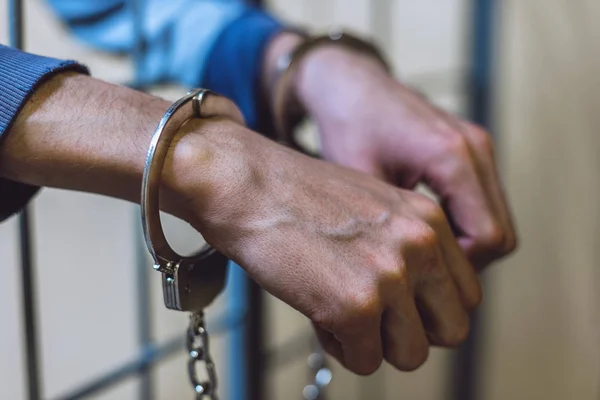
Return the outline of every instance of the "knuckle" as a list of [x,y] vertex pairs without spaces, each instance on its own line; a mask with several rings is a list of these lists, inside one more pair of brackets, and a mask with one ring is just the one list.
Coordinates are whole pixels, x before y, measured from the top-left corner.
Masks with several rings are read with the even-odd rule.
[[439,239],[437,234],[435,230],[430,226],[426,224],[421,222],[415,224],[411,227],[408,235],[408,239],[411,246],[420,250],[427,251],[432,251],[438,248],[439,244]]
[[361,332],[365,328],[366,324],[370,324],[375,319],[379,317],[381,310],[381,302],[379,296],[378,291],[371,289],[361,289],[347,293],[342,300],[342,304],[341,309],[343,310],[337,321],[337,327],[336,331],[340,333],[353,334]]
[[492,221],[480,234],[480,241],[482,245],[486,248],[496,250],[500,250],[504,249],[507,236],[504,231],[500,225],[497,221]]
[[441,181],[453,182],[463,176],[465,172],[473,168],[474,161],[472,157],[470,147],[468,142],[461,134],[453,134],[443,139],[437,151],[438,154],[434,163],[432,163],[432,167],[431,174]]
[[409,270],[418,271],[418,275],[422,277],[436,278],[437,279],[445,275],[443,265],[441,262],[439,250],[440,242],[435,230],[423,222],[413,223],[413,225],[406,235],[408,236],[402,252],[406,260],[406,265]]
[[423,218],[430,226],[434,227],[438,227],[446,224],[446,216],[442,208],[433,200],[424,196],[418,202],[418,207],[421,211]]
[[379,288],[396,288],[405,284],[408,279],[406,269],[401,259],[396,254],[391,262],[383,260],[378,263],[378,267],[375,274],[375,282]]
[[468,142],[464,136],[458,133],[453,133],[444,137],[440,144],[440,149],[445,155],[449,155],[455,157],[464,158],[468,157],[470,151]]

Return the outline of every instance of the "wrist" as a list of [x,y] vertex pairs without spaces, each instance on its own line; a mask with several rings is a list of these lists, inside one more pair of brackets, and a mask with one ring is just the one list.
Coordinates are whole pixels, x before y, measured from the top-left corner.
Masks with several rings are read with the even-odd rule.
[[[389,78],[387,62],[374,45],[348,34],[333,32],[327,35],[306,39],[287,55],[287,65],[281,72],[273,90],[272,112],[277,133],[281,141],[300,150],[299,145],[293,137],[293,128],[306,111],[319,122],[319,114],[327,115],[331,106],[339,99],[344,103],[349,99],[356,99],[356,90],[366,88],[365,81],[373,81],[374,77]],[[341,92],[350,92],[345,98],[339,98]]]
[[[263,188],[265,171],[269,171],[273,166],[268,160],[273,152],[272,146],[277,146],[272,141],[230,120],[209,121],[208,120],[192,121],[191,128],[186,125],[172,143],[177,143],[172,155],[173,163],[165,164],[163,180],[170,186],[164,191],[180,202],[174,205],[187,210],[185,220],[204,235],[213,246],[217,246],[220,239],[214,237],[220,232],[235,233],[237,224],[246,214],[249,204],[257,187]],[[191,133],[187,134],[187,129],[191,129]]]
[[299,62],[292,89],[299,102],[311,115],[316,116],[320,110],[327,110],[336,104],[331,99],[345,100],[339,104],[344,104],[349,100],[354,99],[358,101],[376,81],[382,82],[387,81],[390,77],[389,73],[384,64],[378,59],[342,45],[332,43],[322,45],[309,53]]
[[[270,109],[272,109],[276,91],[282,69],[286,67],[281,65],[297,46],[305,40],[305,37],[298,33],[287,31],[283,31],[270,40],[264,55],[261,82],[261,89]],[[287,91],[293,88],[286,88]]]
[[[23,183],[99,194],[139,203],[144,162],[152,134],[170,103],[162,99],[126,88],[109,84],[77,73],[62,73],[51,78],[39,87],[20,112],[0,148],[0,176]],[[173,203],[172,196],[165,192],[166,204]],[[177,207],[168,206],[178,217]]]

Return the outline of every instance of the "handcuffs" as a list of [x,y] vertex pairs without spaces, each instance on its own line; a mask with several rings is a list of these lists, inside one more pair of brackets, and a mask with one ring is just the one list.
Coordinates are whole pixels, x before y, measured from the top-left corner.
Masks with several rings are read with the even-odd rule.
[[[159,211],[159,191],[163,166],[173,138],[183,124],[193,118],[207,118],[219,115],[236,120],[239,116],[233,112],[228,113],[211,114],[205,110],[208,98],[225,99],[207,90],[201,89],[191,92],[173,104],[166,112],[153,135],[145,163],[141,194],[141,212],[143,233],[147,247],[154,261],[154,269],[162,274],[163,295],[165,305],[168,309],[191,312],[190,323],[187,334],[188,366],[189,377],[198,400],[203,399],[217,400],[217,379],[214,364],[211,358],[208,346],[208,335],[204,325],[204,310],[224,288],[228,261],[226,257],[213,249],[207,244],[193,256],[185,257],[177,253],[167,242],[161,223]],[[203,382],[198,377],[197,368],[200,364],[204,366],[207,379]]]
[[210,96],[218,96],[207,90],[202,89],[191,92],[173,104],[166,112],[154,133],[146,159],[142,182],[141,205],[142,228],[147,247],[154,261],[154,270],[161,272],[165,306],[174,310],[196,312],[207,307],[223,288],[225,283],[227,258],[216,251],[207,243],[194,256],[186,257],[178,254],[167,242],[161,223],[159,211],[159,190],[164,163],[173,138],[183,124],[191,119],[207,117],[203,112],[203,104]]

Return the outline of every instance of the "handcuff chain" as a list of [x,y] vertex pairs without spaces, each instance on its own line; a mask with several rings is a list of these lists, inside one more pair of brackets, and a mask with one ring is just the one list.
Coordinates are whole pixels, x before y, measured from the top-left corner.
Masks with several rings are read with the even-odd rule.
[[[189,379],[198,400],[218,400],[217,392],[217,380],[215,366],[210,353],[208,334],[204,322],[204,316],[203,312],[195,312],[190,315],[190,322],[187,334],[188,366]],[[198,376],[198,368],[203,368],[207,379],[203,382]]]

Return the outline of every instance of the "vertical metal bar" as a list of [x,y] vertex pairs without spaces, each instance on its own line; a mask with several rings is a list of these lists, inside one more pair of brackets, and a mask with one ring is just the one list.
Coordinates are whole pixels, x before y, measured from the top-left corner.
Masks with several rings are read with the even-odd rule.
[[[493,60],[494,52],[497,3],[493,0],[473,0],[471,14],[472,21],[471,68],[468,85],[469,101],[469,113],[473,121],[487,128],[491,128],[492,120],[493,80]],[[467,340],[461,347],[454,358],[451,373],[451,395],[453,400],[476,400],[478,396],[478,384],[482,373],[478,355],[483,333],[482,312],[475,312],[471,319],[471,332]]]
[[[138,344],[141,350],[142,354],[147,354],[153,343],[152,330],[151,307],[151,296],[149,288],[149,274],[148,272],[150,267],[148,263],[146,246],[142,238],[142,234],[137,228],[141,226],[140,215],[136,212],[134,218],[136,229],[135,245],[136,269],[137,317]],[[139,396],[140,400],[152,400],[154,397],[154,389],[152,381],[152,367],[150,363],[141,367],[138,376],[140,377],[139,386]]]
[[264,338],[265,334],[264,330],[265,324],[264,301],[264,294],[261,288],[254,282],[247,279],[249,308],[248,312],[246,336],[246,365],[248,392],[248,400],[266,400],[267,396],[266,385],[265,344]]
[[[244,374],[245,377],[240,384],[246,384],[246,392],[242,400],[267,400],[266,377],[266,367],[265,356],[266,352],[265,339],[265,333],[266,315],[264,311],[264,302],[265,296],[263,291],[255,282],[251,280],[243,273],[239,273],[234,277],[238,280],[236,286],[241,287],[245,287],[245,300],[248,312],[245,327],[245,341],[241,343],[238,336],[238,345],[245,350],[242,354],[238,354],[244,359],[240,363],[243,367],[243,372],[240,368],[238,372]],[[267,6],[267,1],[263,0],[246,0],[247,3],[255,7],[263,8]],[[238,384],[238,382],[232,382],[232,386]],[[243,300],[238,295],[237,300]],[[242,374],[237,377],[241,378]]]
[[[23,315],[23,326],[25,333],[25,343],[28,399],[37,400],[41,398],[41,381],[39,367],[39,358],[36,323],[35,278],[32,237],[30,227],[32,223],[30,211],[26,208],[19,214],[19,231],[21,266],[22,299]],[[19,0],[8,0],[9,36],[10,46],[23,50],[24,44],[24,29],[23,2]]]
[[9,31],[9,36],[10,46],[15,48],[22,49],[24,48],[24,33],[23,35],[24,28],[23,9],[23,5],[21,0],[9,0],[8,5]]
[[27,380],[28,399],[33,400],[37,400],[41,399],[41,375],[39,369],[38,343],[37,339],[36,316],[35,277],[33,254],[33,247],[30,227],[31,223],[29,210],[26,208],[19,214],[19,223],[22,291],[23,309],[23,321],[25,333],[25,341]]
[[[249,358],[247,352],[247,330],[248,328],[245,317],[242,324],[231,329],[228,336],[227,359],[227,380],[224,385],[228,391],[228,398],[232,400],[248,400],[249,392],[248,381],[249,377],[248,372],[250,367]],[[228,308],[226,312],[231,315],[235,314],[246,316],[249,308],[249,295],[248,291],[249,287],[249,280],[243,269],[232,262],[228,265],[227,300],[227,304]]]
[[[148,262],[146,247],[140,230],[141,224],[139,212],[135,211],[134,216],[135,225],[134,238],[136,265],[137,329],[138,343],[143,355],[147,354],[153,343],[151,311],[151,296],[149,288],[150,280],[149,272],[150,268]],[[132,19],[133,41],[132,56],[134,67],[134,87],[139,88],[143,87],[143,60],[145,49],[143,37],[144,9],[143,0],[128,0]],[[151,364],[144,364],[139,371],[139,400],[154,400],[154,388],[152,378],[152,368]]]
[[143,79],[143,58],[145,54],[145,42],[143,38],[144,20],[144,0],[129,0],[129,5],[132,19],[133,39],[133,45],[131,53],[134,66],[134,82],[133,86],[138,89],[144,86]]
[[493,86],[494,70],[493,66],[495,47],[495,38],[498,8],[501,3],[493,0],[475,0],[472,8],[473,29],[472,33],[473,39],[471,46],[471,63],[470,80],[468,88],[470,96],[469,109],[473,121],[489,129],[492,128],[492,114]]

